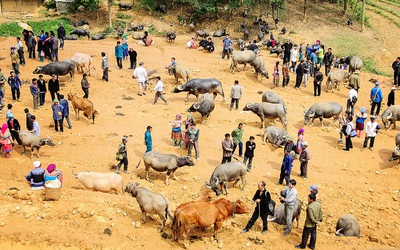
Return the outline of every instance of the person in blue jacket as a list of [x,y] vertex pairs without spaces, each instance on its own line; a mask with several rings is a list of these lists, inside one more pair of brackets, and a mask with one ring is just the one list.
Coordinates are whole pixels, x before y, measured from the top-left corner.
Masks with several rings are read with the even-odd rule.
[[382,91],[379,87],[380,83],[376,81],[375,86],[375,87],[371,89],[370,95],[371,107],[371,115],[374,115],[375,107],[377,108],[376,111],[375,115],[378,116],[381,108],[381,103],[383,99],[383,96]]
[[122,70],[122,66],[123,52],[124,50],[122,46],[121,47],[121,43],[122,42],[118,41],[116,46],[115,47],[115,54],[117,62],[117,64],[120,70]]
[[152,135],[151,137],[152,128],[151,126],[147,126],[147,131],[146,129],[144,140],[146,147],[146,152],[152,151]]

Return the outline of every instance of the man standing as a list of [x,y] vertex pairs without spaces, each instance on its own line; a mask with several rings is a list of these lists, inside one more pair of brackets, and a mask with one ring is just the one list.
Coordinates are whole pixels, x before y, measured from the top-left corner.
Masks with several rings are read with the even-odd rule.
[[155,78],[158,80],[156,86],[154,88],[155,92],[156,90],[154,102],[153,104],[156,104],[158,99],[159,98],[160,98],[164,101],[167,106],[168,104],[168,102],[163,95],[163,90],[165,86],[164,85],[161,80],[161,78],[162,77],[158,76]]
[[249,161],[247,167],[247,171],[249,172],[251,171],[253,156],[254,158],[254,151],[256,147],[256,143],[254,142],[255,138],[252,136],[250,136],[249,139],[250,140],[246,142],[245,146],[246,146],[245,150],[244,161],[243,162],[246,166],[247,160]]
[[295,187],[297,182],[293,179],[291,179],[288,186],[286,187],[285,192],[286,193],[285,197],[281,196],[280,199],[281,202],[284,202],[284,205],[286,217],[286,223],[285,230],[283,236],[286,236],[291,232],[292,226],[293,215],[295,207],[295,204],[297,200],[297,191]]
[[268,223],[267,216],[269,212],[269,203],[271,202],[271,198],[270,194],[266,189],[265,187],[266,185],[264,181],[262,181],[258,183],[258,189],[255,193],[251,202],[251,204],[257,203],[256,204],[256,206],[252,216],[248,222],[246,226],[241,232],[241,233],[245,233],[249,231],[259,217],[261,217],[263,224],[262,234],[265,235],[268,229]]
[[53,31],[50,32],[51,40],[51,56],[50,60],[53,62],[58,62],[58,40],[55,36],[55,35]]
[[387,104],[389,108],[391,105],[395,105],[395,95],[396,87],[393,87],[392,86],[391,91],[388,95],[388,100]]
[[231,162],[232,154],[233,148],[232,150],[233,145],[232,141],[230,138],[230,134],[228,133],[225,134],[225,138],[222,142],[223,157],[221,163],[222,164],[229,162]]
[[330,48],[328,48],[328,52],[325,53],[323,59],[323,60],[325,67],[325,76],[329,76],[328,75],[331,69],[334,57],[333,52],[332,54],[332,49]]
[[377,134],[380,127],[376,121],[375,118],[375,116],[371,116],[369,121],[366,123],[365,138],[363,145],[363,147],[361,150],[361,151],[367,147],[368,141],[369,139],[370,141],[369,150],[373,151],[373,148],[376,135]]
[[243,145],[242,140],[244,131],[243,127],[243,123],[239,123],[238,127],[233,130],[231,134],[233,141],[234,145],[233,146],[232,154],[234,154],[236,147],[239,146],[239,156],[242,157]]
[[310,160],[310,154],[308,148],[308,144],[307,142],[303,142],[302,145],[302,149],[301,153],[299,157],[300,163],[300,176],[303,176],[303,180],[306,179],[307,179],[308,161]]
[[309,189],[310,193],[311,194],[315,195],[316,199],[314,200],[316,201],[320,203],[321,203],[321,198],[319,194],[318,187],[316,184],[312,184]]
[[152,151],[152,135],[151,137],[152,128],[151,126],[147,126],[147,127],[144,137],[144,142],[146,146],[146,152],[148,152]]
[[290,180],[290,175],[292,167],[293,162],[293,158],[290,152],[286,150],[285,149],[284,156],[281,168],[280,176],[279,180],[277,184],[283,185],[283,179],[285,179],[286,185],[288,185]]
[[124,173],[128,174],[130,173],[128,170],[128,163],[127,152],[126,143],[128,142],[128,138],[125,134],[122,138],[122,142],[120,143],[118,147],[117,158],[119,161],[118,166],[117,164],[115,173],[119,174],[121,165],[124,164]]
[[55,125],[55,131],[58,132],[58,126],[60,126],[60,134],[64,133],[63,132],[63,116],[62,114],[63,110],[63,106],[60,105],[58,99],[54,99],[52,107],[53,114],[53,118]]
[[44,105],[45,101],[45,95],[47,91],[46,85],[46,81],[43,79],[43,75],[39,75],[39,80],[37,80],[37,84],[39,88],[39,96],[40,102],[39,100],[40,106],[40,107]]
[[147,76],[147,72],[143,65],[144,65],[144,62],[140,62],[138,67],[134,70],[133,75],[136,79],[137,77],[138,85],[138,95],[141,96],[147,94],[145,93],[146,89],[146,82],[148,78]]
[[31,117],[32,126],[32,130],[30,130],[30,132],[38,136],[40,136],[40,128],[39,124],[36,120],[36,118],[33,114]]
[[321,92],[321,87],[323,79],[323,75],[321,71],[320,73],[318,66],[315,71],[314,80],[314,96],[320,96]]
[[106,82],[108,82],[108,69],[109,67],[108,58],[105,53],[106,52],[102,52],[101,54],[102,56],[102,60],[101,67],[103,71],[103,74],[102,79]]
[[290,51],[290,57],[291,65],[289,69],[293,69],[292,70],[294,74],[296,69],[297,58],[298,52],[296,44]]
[[242,94],[242,88],[243,87],[239,86],[239,81],[235,79],[234,84],[231,89],[230,97],[231,99],[230,110],[232,110],[234,103],[236,103],[235,107],[237,111],[238,110],[239,100],[241,98]]
[[64,48],[64,41],[66,34],[65,28],[63,27],[63,23],[61,23],[60,22],[59,27],[57,30],[58,38],[60,42],[60,49],[63,50]]
[[375,115],[378,116],[380,111],[381,105],[382,99],[383,101],[383,96],[382,91],[379,87],[380,83],[376,81],[375,86],[375,87],[371,89],[370,96],[370,100],[372,104],[371,109],[371,115],[374,115],[375,107],[377,107]]
[[346,147],[342,150],[349,151],[352,147],[353,149],[353,146],[350,134],[351,132],[354,128],[354,126],[352,122],[352,117],[348,116],[346,118],[347,122],[346,129],[344,134],[346,139],[346,144],[345,142]]
[[0,90],[2,94],[2,98],[4,98],[5,94],[5,85],[6,79],[4,75],[1,71],[1,68],[0,71]]
[[296,81],[295,88],[296,90],[299,89],[303,79],[304,71],[304,60],[302,60],[298,65],[296,69]]
[[24,48],[22,43],[20,37],[17,37],[16,41],[17,41],[16,47],[18,55],[20,60],[20,64],[24,66],[25,64],[24,52]]
[[306,88],[308,85],[308,81],[310,77],[310,73],[311,71],[312,65],[310,57],[307,57],[307,59],[304,64],[304,84]]
[[289,69],[286,61],[284,64],[283,62],[282,69],[282,73],[283,77],[282,86],[283,88],[287,88],[285,87],[288,86],[290,80]]
[[33,97],[33,101],[34,111],[38,111],[37,110],[39,107],[39,94],[40,90],[37,84],[37,79],[35,78],[33,78],[30,87],[30,93],[31,93]]
[[346,111],[349,112],[350,116],[353,117],[354,115],[354,106],[358,99],[358,94],[356,90],[355,91],[354,86],[353,84],[349,84],[348,87],[350,89],[349,91],[346,108]]
[[316,196],[313,194],[309,194],[308,199],[307,214],[302,234],[302,239],[301,244],[295,246],[295,248],[301,249],[305,249],[306,247],[309,235],[311,234],[310,244],[308,245],[310,249],[315,249],[316,240],[317,232],[317,225],[319,221],[322,221],[322,212],[321,205],[320,203],[316,201]]
[[360,88],[360,79],[358,74],[361,72],[359,70],[355,70],[353,74],[350,75],[349,79],[349,83],[354,85],[354,89],[358,92],[358,91]]
[[225,57],[226,54],[227,56],[228,61],[230,57],[231,52],[232,54],[232,49],[233,43],[229,36],[229,34],[226,34],[226,36],[223,40],[223,44],[222,59],[226,58]]
[[287,151],[290,152],[292,151],[296,151],[296,146],[294,142],[293,143],[293,138],[289,136],[287,139],[287,141],[284,147],[284,154],[286,150]]
[[128,52],[130,60],[130,65],[129,69],[134,69],[136,68],[137,58],[137,52],[132,48],[134,47],[130,47]]
[[394,85],[400,87],[400,57],[397,57],[395,61],[392,64],[392,68],[394,72]]
[[19,75],[20,73],[19,68],[19,64],[18,59],[19,61],[19,56],[17,52],[16,54],[16,49],[15,47],[11,47],[10,50],[10,52],[11,50],[10,55],[12,66],[12,70],[16,73],[14,74]]
[[199,129],[196,128],[196,124],[194,123],[192,123],[189,128],[188,133],[188,138],[189,140],[188,145],[189,143],[188,152],[188,156],[191,157],[191,153],[194,146],[195,149],[196,159],[199,160],[199,152],[198,143],[199,133]]
[[58,76],[55,74],[53,74],[51,79],[49,80],[48,85],[48,89],[51,95],[52,100],[59,98],[59,93],[58,93],[60,89],[59,84]]
[[31,119],[32,115],[29,113],[29,109],[27,108],[24,109],[24,110],[26,117],[26,126],[27,130],[31,131],[32,129],[33,131],[33,124]]
[[69,104],[67,100],[65,98],[64,100],[64,95],[62,94],[60,94],[60,105],[63,106],[63,110],[62,113],[63,119],[65,118],[67,122],[69,130],[70,129],[72,129],[72,127],[69,117]]
[[86,100],[89,96],[89,91],[90,85],[87,78],[87,74],[85,73],[84,72],[83,77],[81,81],[81,86],[84,93],[83,99],[84,98],[86,98]]
[[27,43],[28,50],[29,56],[29,58],[31,58],[35,59],[36,57],[35,49],[36,45],[37,44],[36,39],[33,35],[32,31],[29,31],[29,35]]
[[16,72],[12,71],[11,70],[10,75],[8,78],[8,83],[11,88],[12,94],[12,96],[13,100],[17,100],[19,103],[20,99],[20,88],[22,88],[22,84],[20,79],[19,78],[15,73]]
[[284,55],[283,62],[289,62],[291,49],[292,49],[293,45],[290,41],[290,38],[289,40],[288,38],[286,43],[282,45],[282,49],[284,50]]
[[122,70],[122,64],[123,52],[123,48],[121,47],[121,43],[122,42],[118,41],[116,46],[115,47],[115,54],[118,68],[121,70]]

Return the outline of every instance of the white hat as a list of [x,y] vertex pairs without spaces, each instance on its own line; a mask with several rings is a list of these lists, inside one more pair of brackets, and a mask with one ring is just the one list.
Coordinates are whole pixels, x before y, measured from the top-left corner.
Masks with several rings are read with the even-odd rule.
[[306,142],[301,143],[302,146],[308,146],[308,143]]
[[34,161],[33,164],[34,167],[37,168],[41,166],[41,162],[39,161]]

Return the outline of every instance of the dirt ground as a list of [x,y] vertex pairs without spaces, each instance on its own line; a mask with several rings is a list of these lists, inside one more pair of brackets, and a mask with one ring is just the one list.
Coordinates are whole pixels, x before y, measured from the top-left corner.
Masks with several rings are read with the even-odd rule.
[[[124,249],[128,248],[161,249],[176,249],[184,246],[170,239],[164,239],[157,231],[160,225],[159,216],[152,215],[152,219],[138,227],[131,222],[140,222],[141,213],[136,201],[128,194],[120,195],[96,192],[84,188],[71,172],[84,171],[109,172],[115,164],[115,153],[122,136],[129,135],[130,139],[128,143],[129,169],[134,175],[121,174],[125,183],[136,181],[153,191],[163,193],[169,200],[173,211],[181,203],[194,199],[199,193],[209,190],[203,185],[222,158],[221,142],[225,133],[230,133],[240,121],[244,123],[244,139],[262,133],[259,119],[255,114],[239,112],[247,102],[261,102],[261,95],[256,92],[271,90],[272,80],[255,79],[252,68],[233,74],[229,69],[230,61],[221,59],[220,39],[215,38],[216,50],[213,54],[184,48],[190,37],[181,35],[174,44],[166,43],[163,38],[155,38],[155,46],[147,47],[136,45],[132,39],[128,43],[138,51],[138,61],[144,61],[148,70],[156,69],[166,85],[166,96],[170,104],[165,106],[160,99],[157,105],[153,105],[154,91],[142,97],[137,95],[137,85],[128,69],[128,61],[123,62],[123,70],[118,70],[113,53],[116,40],[88,41],[84,39],[77,41],[66,41],[66,50],[60,51],[60,60],[67,59],[77,52],[93,55],[95,69],[89,79],[91,85],[90,97],[99,113],[94,124],[87,125],[85,117],[77,121],[71,111],[72,130],[65,128],[63,135],[55,133],[52,124],[50,95],[48,93],[45,107],[35,112],[41,127],[42,137],[50,136],[57,145],[42,147],[40,160],[44,167],[53,162],[64,172],[64,183],[61,200],[54,202],[43,201],[43,192],[30,190],[24,177],[32,168],[32,160],[22,154],[22,148],[17,146],[10,159],[0,158],[0,226],[1,230],[0,249],[49,249],[60,248],[83,249]],[[287,237],[282,236],[283,226],[270,222],[267,235],[261,235],[259,220],[248,234],[239,234],[251,215],[237,215],[235,219],[226,220],[219,234],[220,242],[213,241],[211,227],[204,231],[195,228],[190,234],[198,237],[192,241],[190,249],[243,248],[290,249],[300,241],[309,186],[314,183],[318,185],[322,199],[324,219],[318,229],[317,249],[394,249],[400,245],[398,236],[400,211],[398,190],[399,168],[388,160],[395,145],[394,137],[398,129],[387,131],[382,129],[377,136],[374,151],[360,151],[363,139],[353,138],[354,149],[348,152],[342,150],[342,145],[337,144],[339,132],[337,123],[328,131],[323,131],[318,121],[312,126],[304,126],[303,105],[307,108],[316,102],[327,101],[336,101],[345,106],[348,90],[344,88],[334,93],[326,93],[324,84],[321,97],[314,97],[311,82],[308,88],[293,89],[295,75],[291,74],[290,86],[286,89],[276,87],[275,92],[285,99],[288,110],[288,131],[295,139],[298,128],[304,127],[306,140],[312,157],[309,163],[309,178],[305,180],[298,178],[300,162],[294,161],[292,177],[298,181],[297,190],[304,204],[299,226]],[[168,75],[164,67],[169,64],[172,56],[176,57],[177,62],[192,70],[191,77],[215,77],[223,83],[227,101],[223,104],[221,96],[216,97],[216,106],[207,125],[200,124],[201,118],[197,112],[193,114],[200,130],[200,158],[194,167],[184,167],[177,171],[178,181],[171,180],[169,186],[164,185],[165,174],[152,172],[153,184],[144,180],[144,166],[134,169],[145,149],[143,139],[146,126],[153,126],[153,151],[185,155],[187,150],[174,147],[170,139],[170,123],[178,113],[186,117],[188,106],[184,104],[185,93],[172,94],[171,90],[176,86],[173,77]],[[253,209],[250,202],[259,181],[264,180],[274,200],[278,202],[278,193],[284,187],[275,184],[278,180],[284,149],[262,144],[261,137],[256,136],[256,147],[253,170],[247,176],[246,192],[231,187],[228,198],[232,201],[240,199]],[[336,237],[334,233],[337,220],[344,213],[354,214],[361,225],[361,238]],[[369,109],[368,94],[373,85],[368,79],[377,78],[381,83],[385,99],[392,86],[391,79],[362,73],[357,111],[363,106]],[[21,102],[12,102],[10,88],[6,89],[6,103],[14,104],[13,113],[25,128],[24,107],[33,108],[29,88],[26,83],[22,89]],[[229,111],[229,92],[235,78],[239,80],[244,92],[238,111]],[[69,82],[67,77],[62,77],[61,93],[76,93],[83,96],[80,86],[81,74],[76,74],[75,81]],[[8,57],[8,48],[15,43],[13,38],[1,38],[0,45],[5,60],[0,61],[0,67],[6,75],[10,68]],[[45,64],[37,60],[27,59],[27,65],[21,68],[21,78],[26,81],[38,76],[31,73],[36,66]],[[101,80],[101,51],[106,51],[110,61],[110,80],[107,84]],[[267,70],[271,73],[276,57],[263,50]],[[249,237],[264,240],[258,246]],[[112,231],[111,235],[103,234],[106,227]],[[168,220],[166,234],[171,234]],[[191,95],[189,103],[195,102],[195,98]],[[2,116],[4,121],[5,109]]]

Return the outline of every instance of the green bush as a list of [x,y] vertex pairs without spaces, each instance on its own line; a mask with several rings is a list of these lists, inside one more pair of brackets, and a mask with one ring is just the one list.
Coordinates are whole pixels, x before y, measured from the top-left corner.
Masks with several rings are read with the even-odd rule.
[[124,19],[128,19],[128,20],[132,18],[132,15],[127,15],[129,14],[125,15],[122,13],[118,13],[117,16],[117,18]]
[[100,8],[99,7],[100,0],[74,0],[72,5],[74,10],[76,11],[80,5],[84,6],[85,8],[86,9],[90,11],[96,11]]
[[56,4],[55,0],[49,0],[51,1],[47,1],[45,4],[45,7],[48,9],[52,9],[56,8]]
[[[34,32],[35,36],[39,35],[40,30],[49,31],[53,31],[56,33],[57,28],[59,27],[59,23],[62,22],[67,34],[74,29],[75,29],[72,24],[72,21],[68,18],[64,17],[62,18],[56,19],[43,21],[31,22],[27,22],[32,28]],[[20,36],[23,29],[18,26],[16,22],[11,22],[13,23],[4,23],[0,24],[0,36],[7,37],[12,36],[17,37],[15,36]]]

